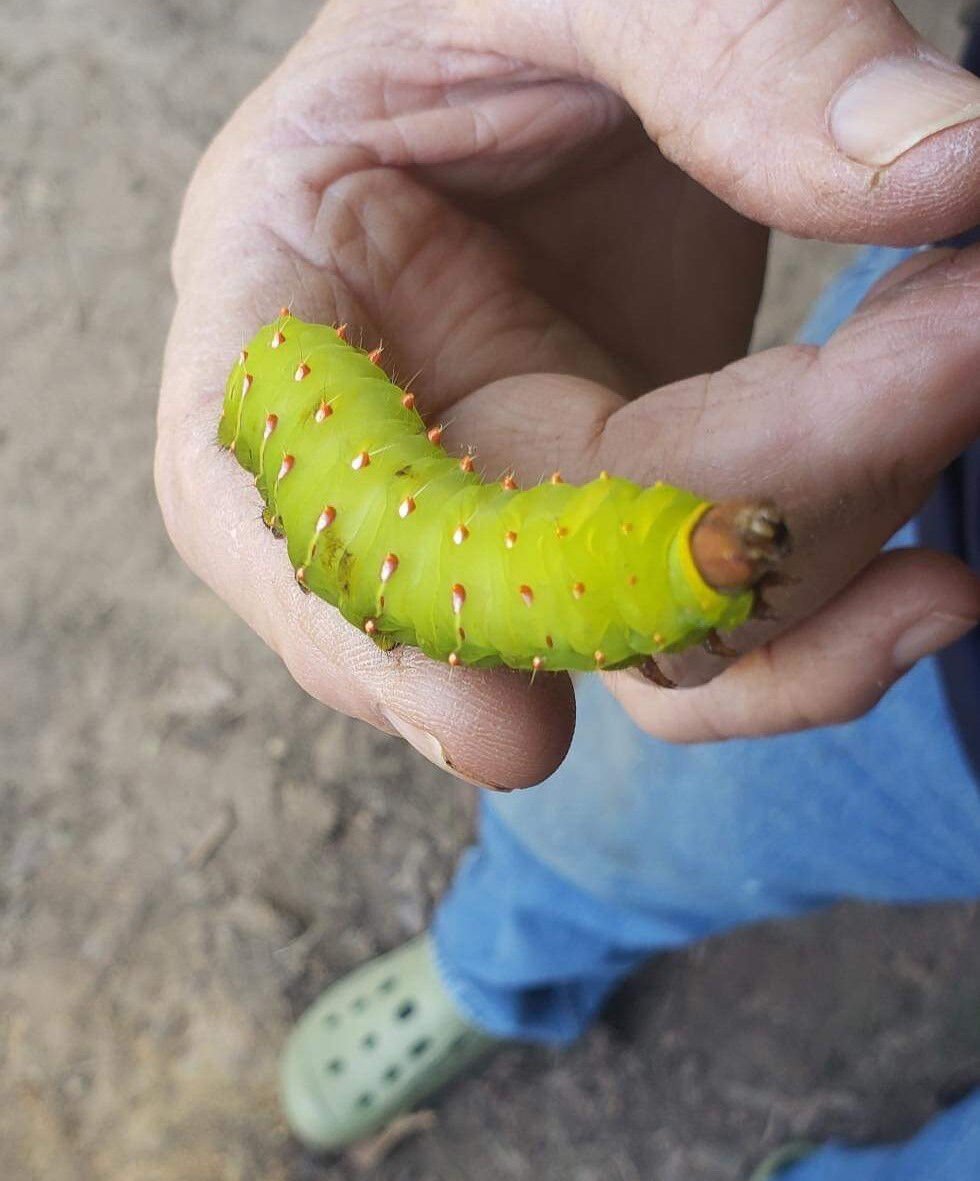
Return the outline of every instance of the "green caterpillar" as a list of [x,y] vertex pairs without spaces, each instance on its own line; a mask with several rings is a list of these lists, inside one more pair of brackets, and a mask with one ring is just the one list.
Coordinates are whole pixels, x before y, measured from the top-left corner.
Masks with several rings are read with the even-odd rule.
[[605,473],[584,486],[565,485],[558,474],[536,487],[520,491],[512,477],[488,484],[474,470],[473,457],[451,458],[440,445],[440,428],[427,429],[410,395],[393,384],[371,355],[346,343],[344,330],[304,322],[283,312],[253,337],[229,375],[218,436],[251,474],[265,502],[264,522],[285,539],[299,585],[337,607],[347,620],[385,647],[408,643],[448,663],[550,671],[612,669],[641,663],[654,653],[677,651],[743,624],[756,607],[755,574],[725,594],[708,584],[692,555],[691,535],[712,505],[688,492],[661,484],[646,488]]

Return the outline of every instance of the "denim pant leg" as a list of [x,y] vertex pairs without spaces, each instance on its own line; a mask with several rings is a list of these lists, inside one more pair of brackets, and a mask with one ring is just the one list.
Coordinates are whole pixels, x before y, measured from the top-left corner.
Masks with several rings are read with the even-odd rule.
[[581,1034],[613,986],[653,952],[685,944],[739,924],[802,913],[846,897],[903,903],[980,897],[980,794],[956,739],[934,662],[926,660],[910,672],[870,715],[850,725],[769,739],[679,748],[647,737],[635,727],[595,678],[579,682],[579,724],[569,759],[548,782],[530,791],[485,799],[479,844],[465,855],[451,890],[437,912],[433,933],[443,978],[464,1011],[479,1025],[500,1035],[561,1044]]

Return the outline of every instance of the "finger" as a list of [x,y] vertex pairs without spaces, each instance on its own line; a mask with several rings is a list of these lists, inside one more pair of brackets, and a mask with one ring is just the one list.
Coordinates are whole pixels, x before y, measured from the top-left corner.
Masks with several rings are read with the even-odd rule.
[[980,83],[922,40],[888,0],[680,0],[674,3],[591,4],[581,0],[553,0],[543,6],[512,0],[494,9],[494,21],[479,22],[475,5],[459,0],[455,6],[475,44],[597,80],[628,100],[666,155],[744,214],[797,234],[847,240],[921,242],[939,238],[974,223],[980,215]]
[[825,386],[825,412],[816,416],[824,425],[819,442],[828,450],[836,446],[853,474],[862,469],[872,489],[884,502],[920,491],[980,434],[980,334],[976,330],[980,309],[980,247],[957,252],[935,251],[910,261],[904,274],[871,295],[821,350],[810,380]]
[[445,667],[413,651],[383,652],[325,603],[300,591],[281,542],[276,541],[260,521],[260,501],[251,480],[215,443],[224,362],[220,361],[249,313],[241,302],[206,310],[184,303],[178,308],[168,348],[160,412],[155,477],[165,524],[181,556],[281,657],[297,682],[313,696],[335,709],[401,735],[437,765],[472,782],[500,789],[528,786],[550,775],[565,755],[574,725],[574,698],[567,676],[530,678],[504,670],[487,671]]
[[710,683],[693,689],[664,690],[647,682],[637,672],[609,674],[605,682],[641,729],[671,742],[698,742],[784,733],[849,721],[864,715],[912,665],[966,635],[980,620],[980,580],[964,565],[950,556],[922,550],[903,550],[882,555],[819,613],[768,644],[746,655]]
[[[773,594],[778,619],[773,623],[752,623],[733,638],[735,648],[749,648],[770,638],[794,619],[809,615],[840,590],[923,503],[937,475],[980,434],[980,338],[974,329],[980,314],[980,251],[974,249],[953,255],[944,252],[871,300],[820,350],[782,349],[750,358],[703,382],[684,383],[620,409],[607,423],[599,453],[604,466],[615,463],[616,453],[641,454],[644,445],[668,455],[672,479],[699,487],[695,473],[704,473],[705,492],[714,497],[735,495],[768,496],[782,508],[794,538],[795,551],[784,569],[796,583]],[[725,662],[691,651],[668,660],[666,674],[681,685],[697,684],[718,675]],[[684,434],[692,413],[698,413],[698,432]]]
[[[763,496],[773,498],[809,525],[833,504],[836,526],[860,527],[860,517],[872,522],[866,534],[883,540],[913,511],[933,478],[980,433],[980,335],[974,330],[980,316],[980,246],[961,252],[938,251],[913,259],[906,277],[864,304],[823,348],[785,347],[753,355],[718,372],[675,383],[626,403],[595,383],[551,374],[502,380],[469,396],[455,408],[453,430],[461,441],[481,432],[481,451],[494,464],[513,462],[531,479],[560,466],[572,480],[587,479],[603,468],[645,484],[661,478],[712,497]],[[506,428],[521,424],[516,438]]]
[[633,478],[648,479],[655,474],[702,488],[710,496],[767,495],[812,518],[833,503],[836,523],[860,528],[862,519],[873,521],[873,532],[892,530],[916,508],[932,479],[980,433],[980,335],[974,330],[980,314],[980,247],[957,253],[937,252],[930,262],[868,302],[821,349],[788,347],[757,354],[714,374],[674,384],[622,406],[607,421],[598,442],[598,459],[612,471],[627,466]]
[[[770,639],[794,620],[816,612],[870,561],[888,538],[921,505],[937,473],[980,432],[980,338],[973,329],[980,314],[980,249],[956,255],[941,254],[872,301],[821,350],[786,348],[750,357],[717,374],[676,384],[624,405],[591,383],[556,377],[502,381],[462,402],[454,430],[482,429],[482,453],[489,462],[502,461],[509,445],[522,477],[533,479],[558,466],[573,480],[588,479],[604,468],[646,484],[661,478],[712,498],[765,496],[782,508],[794,539],[795,553],[785,567],[796,583],[772,595],[780,618],[774,623],[753,622],[730,640],[743,651]],[[669,657],[663,666],[671,680],[695,686],[720,674],[726,662],[695,650]],[[504,424],[520,421],[519,445],[506,433]]]

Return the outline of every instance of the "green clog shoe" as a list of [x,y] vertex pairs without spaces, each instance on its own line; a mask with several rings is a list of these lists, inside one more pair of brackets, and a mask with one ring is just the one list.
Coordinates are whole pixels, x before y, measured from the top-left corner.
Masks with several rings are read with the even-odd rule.
[[373,1133],[438,1090],[502,1043],[473,1026],[462,1016],[437,975],[429,935],[424,935],[361,967],[328,988],[305,1013],[290,1034],[282,1055],[280,1081],[282,1106],[292,1131],[305,1146],[317,1153],[339,1149]]

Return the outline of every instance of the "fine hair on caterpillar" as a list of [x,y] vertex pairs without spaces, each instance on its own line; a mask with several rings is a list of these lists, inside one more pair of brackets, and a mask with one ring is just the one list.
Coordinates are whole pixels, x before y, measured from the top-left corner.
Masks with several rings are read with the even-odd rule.
[[557,472],[533,488],[520,489],[510,470],[493,483],[477,472],[472,453],[452,458],[441,445],[444,424],[426,425],[416,408],[414,395],[397,386],[380,367],[381,348],[367,352],[350,344],[347,329],[303,322],[285,308],[244,346],[228,380],[217,440],[255,477],[266,525],[284,538],[298,584],[327,601],[383,648],[407,643],[450,665],[504,666],[535,671],[618,669],[707,641],[717,653],[726,651],[716,633],[739,627],[760,604],[756,585],[788,552],[789,534],[777,509],[763,501],[711,502],[662,482],[647,488],[603,472],[585,485],[568,484]]

